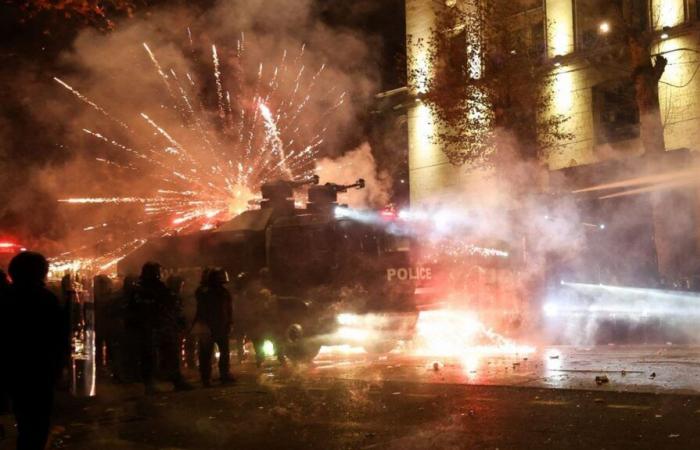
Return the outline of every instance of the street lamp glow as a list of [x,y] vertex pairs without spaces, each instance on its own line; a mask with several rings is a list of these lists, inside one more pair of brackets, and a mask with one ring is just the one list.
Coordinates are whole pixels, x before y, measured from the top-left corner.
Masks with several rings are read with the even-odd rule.
[[599,32],[603,34],[607,34],[610,30],[610,24],[607,22],[601,22],[599,26]]

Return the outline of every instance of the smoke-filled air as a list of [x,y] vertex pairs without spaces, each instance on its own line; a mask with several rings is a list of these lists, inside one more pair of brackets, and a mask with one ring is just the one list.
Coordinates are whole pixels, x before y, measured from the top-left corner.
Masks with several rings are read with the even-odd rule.
[[[326,28],[312,16],[307,4],[281,2],[273,8],[270,2],[246,2],[243,8],[229,8],[225,3],[201,16],[187,10],[163,11],[145,20],[132,20],[107,36],[86,30],[63,56],[63,69],[52,74],[53,86],[42,86],[43,94],[51,98],[45,120],[60,121],[67,130],[60,143],[73,157],[60,167],[49,167],[34,175],[56,199],[69,225],[53,261],[55,271],[87,265],[102,272],[112,269],[118,260],[151,238],[213,228],[255,204],[261,183],[278,179],[304,179],[313,174],[318,158],[342,154],[344,130],[353,124],[354,116],[373,85],[372,69],[362,66],[370,54],[364,43],[351,34]],[[369,189],[375,205],[385,186]],[[367,164],[374,165],[366,146]]]

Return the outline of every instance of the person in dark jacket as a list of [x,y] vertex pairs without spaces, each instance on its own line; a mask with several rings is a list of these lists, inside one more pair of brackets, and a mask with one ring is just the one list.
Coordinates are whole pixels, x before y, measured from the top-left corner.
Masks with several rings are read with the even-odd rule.
[[199,323],[206,327],[208,332],[200,337],[199,350],[199,368],[202,382],[204,386],[209,386],[211,381],[212,356],[214,344],[219,348],[219,373],[221,382],[232,382],[236,380],[230,373],[229,337],[231,330],[233,311],[232,298],[225,285],[229,282],[228,275],[224,269],[213,269],[209,271],[207,283],[199,286],[196,292],[197,308],[195,319],[195,324]]
[[[157,365],[157,358],[156,349],[163,341],[164,330],[172,324],[170,319],[177,304],[177,300],[175,296],[161,280],[161,266],[154,262],[146,262],[143,267],[138,281],[134,286],[127,307],[127,326],[138,349],[136,355],[139,360],[141,377],[148,393],[155,393],[155,372]],[[188,390],[192,388],[184,379],[177,365],[167,375],[168,379],[173,383],[176,390]]]
[[[181,359],[181,350],[186,327],[186,322],[183,311],[183,305],[182,298],[185,282],[184,278],[178,275],[170,275],[166,281],[166,285],[172,294],[169,305],[165,305],[160,326],[158,330],[159,338],[159,350],[162,369],[170,379],[182,381],[181,369],[180,365]],[[189,385],[187,389],[192,388]]]
[[23,450],[39,450],[44,448],[48,439],[54,395],[54,386],[60,375],[61,364],[70,350],[68,345],[70,329],[65,314],[61,309],[58,298],[44,286],[49,266],[45,257],[38,253],[22,252],[13,258],[8,269],[12,282],[2,295],[2,332],[8,335],[2,335],[3,357],[7,364],[3,369],[16,420],[18,433],[17,448]]
[[[7,314],[6,304],[7,304],[10,285],[8,277],[4,270],[0,269],[0,315]],[[0,416],[10,411],[8,388],[4,373],[0,370]],[[5,427],[0,423],[0,441],[5,437]],[[2,334],[0,337],[4,341],[9,338]],[[4,321],[0,323],[0,327],[6,326]]]
[[1,268],[0,270],[0,295],[8,289],[10,284],[6,273]]

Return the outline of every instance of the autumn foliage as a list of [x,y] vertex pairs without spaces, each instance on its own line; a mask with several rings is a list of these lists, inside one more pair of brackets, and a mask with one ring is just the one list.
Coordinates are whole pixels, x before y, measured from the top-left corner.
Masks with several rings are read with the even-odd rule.
[[571,136],[562,129],[567,117],[549,113],[552,102],[552,65],[546,60],[543,43],[536,42],[529,36],[517,32],[518,3],[510,0],[493,0],[466,8],[458,6],[440,8],[436,15],[436,21],[428,39],[413,42],[428,61],[409,61],[414,70],[409,76],[411,82],[421,84],[418,89],[421,101],[430,108],[438,123],[432,138],[438,143],[451,163],[455,165],[492,165],[502,158],[511,158],[514,150],[522,159],[533,159]]

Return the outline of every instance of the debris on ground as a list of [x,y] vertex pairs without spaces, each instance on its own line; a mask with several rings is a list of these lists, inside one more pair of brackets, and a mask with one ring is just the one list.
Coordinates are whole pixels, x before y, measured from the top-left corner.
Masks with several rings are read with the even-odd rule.
[[653,371],[650,375],[650,378],[653,379],[656,377],[656,373],[654,372]]
[[434,371],[436,371],[440,370],[440,363],[436,361],[434,361],[432,366]]
[[601,376],[596,376],[595,379],[596,384],[600,386],[601,385],[607,383],[609,383],[609,377],[608,379],[607,375],[599,375]]
[[626,376],[627,373],[626,370],[623,369],[621,372],[621,376]]
[[604,403],[605,401],[601,398],[595,398],[594,401],[594,403]]
[[549,356],[549,359],[559,359],[561,355],[555,354]]
[[669,436],[667,437],[672,438],[676,438],[680,437],[680,434],[669,434]]

